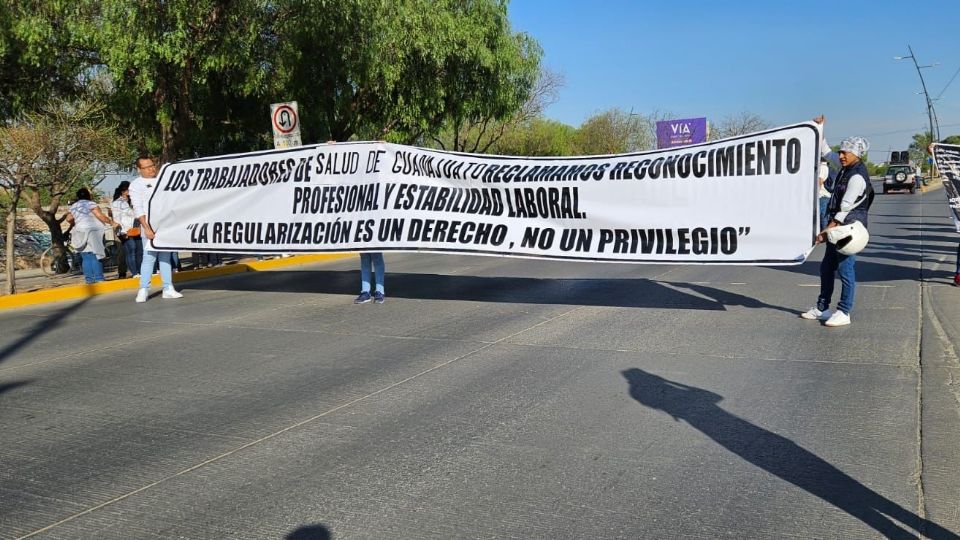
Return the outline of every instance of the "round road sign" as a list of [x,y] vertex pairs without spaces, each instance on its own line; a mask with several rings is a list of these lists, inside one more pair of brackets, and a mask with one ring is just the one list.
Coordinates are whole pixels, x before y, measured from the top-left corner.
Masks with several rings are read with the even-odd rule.
[[272,119],[274,129],[283,134],[287,134],[292,132],[298,127],[298,119],[297,112],[289,105],[283,104],[275,109]]

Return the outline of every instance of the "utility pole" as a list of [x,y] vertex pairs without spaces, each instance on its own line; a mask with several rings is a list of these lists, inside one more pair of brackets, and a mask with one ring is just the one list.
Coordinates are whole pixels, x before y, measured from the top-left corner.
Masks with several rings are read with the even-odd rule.
[[908,44],[908,49],[911,53],[907,56],[900,56],[894,57],[895,60],[912,59],[920,79],[927,107],[927,111],[929,126],[930,143],[939,141],[939,128],[937,121],[936,131],[934,122],[935,114],[932,101],[927,90],[921,71],[922,68],[929,68],[938,65],[938,63],[923,66],[919,65],[912,49]]

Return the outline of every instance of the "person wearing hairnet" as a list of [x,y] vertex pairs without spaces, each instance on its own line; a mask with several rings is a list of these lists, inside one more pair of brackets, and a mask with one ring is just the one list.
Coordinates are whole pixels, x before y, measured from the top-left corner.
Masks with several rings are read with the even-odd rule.
[[[839,152],[833,152],[824,138],[821,145],[823,157],[835,167],[840,169],[833,184],[833,190],[827,206],[827,225],[817,238],[818,244],[826,241],[827,229],[858,221],[866,228],[868,212],[875,196],[866,166],[862,160],[869,148],[869,142],[861,137],[850,137],[842,141]],[[816,306],[801,314],[803,319],[823,321],[825,326],[834,327],[849,325],[851,321],[850,315],[853,308],[856,285],[855,266],[856,255],[839,253],[836,245],[828,242],[820,268],[821,287]],[[830,306],[837,274],[841,282],[841,295],[836,311],[830,311]],[[813,120],[822,126],[825,118],[820,116]]]

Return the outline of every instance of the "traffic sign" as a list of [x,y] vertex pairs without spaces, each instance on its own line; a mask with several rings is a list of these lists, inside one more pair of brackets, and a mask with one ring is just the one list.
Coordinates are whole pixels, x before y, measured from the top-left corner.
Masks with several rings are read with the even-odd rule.
[[271,115],[271,122],[274,138],[274,145],[277,149],[297,147],[302,145],[300,134],[298,106],[296,100],[291,102],[278,103],[270,105]]

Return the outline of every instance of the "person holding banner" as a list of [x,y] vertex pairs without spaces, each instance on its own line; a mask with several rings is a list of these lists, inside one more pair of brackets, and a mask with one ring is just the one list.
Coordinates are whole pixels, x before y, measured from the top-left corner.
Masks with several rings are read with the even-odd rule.
[[826,228],[828,222],[827,215],[827,207],[830,200],[834,181],[836,176],[835,172],[829,165],[825,159],[821,159],[818,175],[819,183],[819,203],[820,229],[822,230]]
[[[956,258],[956,266],[955,275],[953,279],[953,286],[960,287],[960,242],[958,242]],[[960,220],[953,216],[954,226],[955,224],[955,230],[960,234]]]
[[[141,230],[142,236],[145,240],[152,240],[156,235],[150,223],[148,213],[148,206],[149,200],[156,187],[157,165],[151,156],[142,155],[135,161],[140,174],[130,186],[130,199]],[[182,298],[182,294],[174,289],[172,278],[171,253],[149,249],[145,242],[140,272],[140,286],[135,301],[139,303],[146,302],[149,292],[154,265],[159,261],[159,269],[163,287],[162,298],[167,299]]]
[[[355,304],[363,304],[372,301],[377,304],[383,304],[385,300],[384,293],[385,293],[384,284],[385,265],[384,261],[383,254],[378,251],[373,253],[360,253],[361,279],[361,293],[354,301]],[[371,269],[375,275],[375,288],[371,296]]]
[[[960,197],[958,197],[956,169],[951,163],[943,163],[937,159],[934,151],[936,144],[931,142],[926,150],[934,160],[933,164],[938,171],[944,176],[943,183],[947,193],[948,203],[956,232],[960,233],[960,212],[957,208],[957,201]],[[960,244],[958,242],[956,258],[956,268],[953,280],[953,286],[960,287]],[[950,146],[949,149],[954,156],[959,147],[954,146]],[[933,175],[933,168],[931,168],[931,178]]]
[[[824,138],[821,147],[822,156],[839,169],[827,207],[827,224],[817,237],[817,243],[825,243],[828,229],[854,222],[867,226],[867,215],[874,198],[874,193],[866,166],[861,159],[870,147],[868,141],[861,137],[850,137],[842,141],[839,152],[833,152]],[[816,306],[801,314],[803,319],[824,321],[825,326],[832,327],[845,326],[851,323],[850,314],[853,309],[856,285],[855,266],[855,255],[839,253],[836,244],[827,241],[825,254],[820,266],[821,287]],[[841,281],[841,295],[836,311],[832,312],[829,307],[833,295],[835,278],[838,273]],[[826,119],[821,115],[813,121],[822,125]]]

